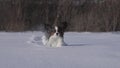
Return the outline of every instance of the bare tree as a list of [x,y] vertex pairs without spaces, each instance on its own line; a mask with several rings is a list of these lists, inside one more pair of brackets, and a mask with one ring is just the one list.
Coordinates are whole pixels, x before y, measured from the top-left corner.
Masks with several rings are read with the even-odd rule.
[[55,23],[59,22],[60,16],[61,18],[61,20],[64,21],[66,20],[66,16],[68,15],[69,9],[71,6],[72,0],[58,0],[58,6],[57,4],[56,14],[54,22]]

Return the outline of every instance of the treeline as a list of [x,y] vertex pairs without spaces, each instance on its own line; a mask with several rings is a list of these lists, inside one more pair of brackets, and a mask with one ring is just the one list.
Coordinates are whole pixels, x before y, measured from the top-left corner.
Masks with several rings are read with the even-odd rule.
[[67,30],[70,31],[120,31],[120,0],[0,0],[0,31],[19,31],[36,30],[41,30],[42,28],[44,23],[52,24],[55,23],[59,22],[66,21],[68,22],[69,26]]

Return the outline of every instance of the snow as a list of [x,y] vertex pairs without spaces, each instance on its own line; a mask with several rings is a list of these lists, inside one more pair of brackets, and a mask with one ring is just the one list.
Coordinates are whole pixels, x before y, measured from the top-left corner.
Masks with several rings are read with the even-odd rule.
[[65,42],[69,45],[67,46],[63,46],[59,48],[46,47],[42,44],[41,39],[41,38],[43,34],[42,32],[18,32],[14,33],[0,32],[0,68],[120,68],[120,33],[114,33],[110,32],[106,33],[100,33],[82,32],[81,33],[75,32],[69,32],[65,33]]

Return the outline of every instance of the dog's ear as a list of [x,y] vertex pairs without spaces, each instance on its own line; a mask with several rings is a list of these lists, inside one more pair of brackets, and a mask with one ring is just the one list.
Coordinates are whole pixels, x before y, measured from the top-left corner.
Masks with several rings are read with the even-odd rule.
[[68,26],[68,24],[65,20],[64,22],[61,22],[62,26],[62,27],[65,31]]
[[47,23],[44,23],[44,29],[47,30],[51,29],[51,25]]

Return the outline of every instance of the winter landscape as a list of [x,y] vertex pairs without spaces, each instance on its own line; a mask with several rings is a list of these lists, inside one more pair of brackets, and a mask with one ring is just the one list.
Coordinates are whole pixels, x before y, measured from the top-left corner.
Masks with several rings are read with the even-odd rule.
[[65,41],[68,45],[69,46],[64,46],[57,48],[50,47],[46,47],[42,44],[41,39],[41,38],[43,34],[42,32],[8,32],[10,33],[4,32],[0,32],[0,68],[120,68],[120,33],[118,32],[108,32],[104,33],[100,32],[99,33],[83,32],[66,32],[65,35]]
[[[120,68],[120,0],[0,0],[0,68]],[[53,46],[53,45],[57,46],[59,45],[59,47],[50,47],[43,45],[42,40],[44,38],[44,39],[46,43],[46,38],[47,38],[48,45]],[[62,40],[63,34],[64,36],[64,40],[67,45],[68,46],[64,46],[60,47],[61,45]],[[44,35],[41,31],[47,32],[45,36],[46,37],[41,37]],[[58,36],[54,36],[55,32]],[[65,35],[62,33],[64,33],[65,30]],[[56,43],[60,44],[56,45]],[[52,34],[52,39],[51,37]]]

